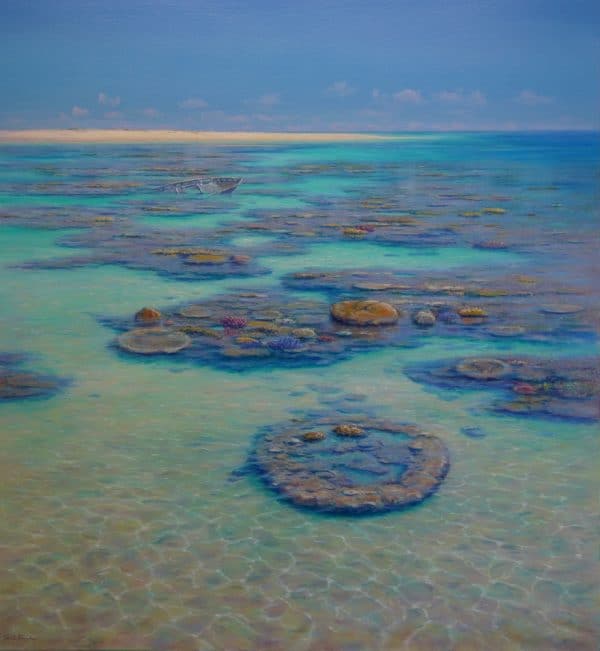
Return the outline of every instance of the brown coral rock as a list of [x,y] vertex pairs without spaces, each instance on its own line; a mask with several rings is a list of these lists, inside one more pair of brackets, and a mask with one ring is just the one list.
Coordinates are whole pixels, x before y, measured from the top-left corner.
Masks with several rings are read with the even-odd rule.
[[311,431],[303,433],[302,439],[307,442],[312,442],[319,441],[325,439],[326,435],[324,432],[316,430]]
[[203,253],[198,253],[188,256],[185,263],[192,264],[196,264],[217,265],[226,263],[228,261],[228,257],[226,254],[214,252],[201,252]]
[[339,424],[334,427],[333,431],[340,436],[355,437],[364,435],[364,431],[362,427],[358,425],[351,423],[345,423],[343,424]]
[[457,312],[461,317],[466,318],[484,318],[488,316],[488,314],[486,310],[480,307],[470,306],[465,306],[458,309]]
[[155,323],[161,319],[162,315],[160,311],[154,308],[150,307],[144,307],[135,314],[135,321],[145,323]]
[[331,315],[335,320],[348,325],[369,326],[389,325],[397,322],[399,317],[399,313],[394,307],[387,303],[373,300],[350,300],[336,303],[330,307]]

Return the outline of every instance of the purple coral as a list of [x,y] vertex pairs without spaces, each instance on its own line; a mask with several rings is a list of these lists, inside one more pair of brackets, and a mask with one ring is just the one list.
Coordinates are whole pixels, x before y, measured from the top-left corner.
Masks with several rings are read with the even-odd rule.
[[230,330],[238,330],[242,329],[247,326],[247,321],[245,318],[231,315],[226,315],[220,320],[221,324],[225,329]]
[[271,350],[279,352],[292,352],[301,349],[303,346],[302,342],[296,337],[289,335],[274,338],[267,343],[268,346]]

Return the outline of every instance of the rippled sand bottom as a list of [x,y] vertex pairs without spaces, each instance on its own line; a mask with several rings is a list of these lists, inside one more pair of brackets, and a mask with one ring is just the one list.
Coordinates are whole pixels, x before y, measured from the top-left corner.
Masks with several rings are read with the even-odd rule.
[[[3,591],[1,619],[8,630],[37,638],[19,643],[25,648],[68,647],[186,649],[403,649],[462,648],[594,649],[593,600],[597,587],[593,532],[598,503],[588,489],[594,482],[596,442],[590,427],[531,423],[488,417],[485,441],[461,438],[453,404],[435,400],[400,375],[389,375],[385,387],[376,388],[355,378],[383,372],[387,359],[379,353],[320,373],[298,370],[291,385],[282,390],[280,372],[222,379],[217,372],[149,364],[133,368],[126,384],[111,376],[119,364],[91,368],[66,407],[40,403],[14,426],[22,433],[11,456],[3,459],[2,578]],[[429,423],[449,421],[443,432],[453,454],[452,470],[440,493],[419,507],[384,516],[358,519],[319,516],[281,504],[253,476],[228,477],[230,471],[243,465],[250,435],[263,421],[265,408],[276,417],[284,416],[287,407],[312,408],[340,401],[345,392],[377,400],[384,413],[395,413],[398,401],[411,398],[402,415],[411,421],[427,407]],[[324,387],[335,387],[341,390],[325,394]]]

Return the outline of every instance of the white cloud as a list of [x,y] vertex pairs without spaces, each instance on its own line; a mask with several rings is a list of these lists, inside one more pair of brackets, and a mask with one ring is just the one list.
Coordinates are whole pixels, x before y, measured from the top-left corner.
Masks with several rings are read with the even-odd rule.
[[179,108],[187,110],[200,109],[207,108],[208,104],[204,99],[200,98],[189,98],[184,100],[179,103]]
[[147,107],[142,110],[142,113],[145,117],[154,119],[160,116],[160,112],[156,109],[152,107]]
[[379,109],[366,108],[366,109],[359,110],[357,114],[364,117],[371,118],[379,118],[387,114],[386,112]]
[[89,114],[89,110],[85,108],[76,105],[72,107],[71,111],[71,115],[76,118],[84,117],[88,115]]
[[281,98],[279,93],[268,93],[264,94],[256,100],[256,103],[264,107],[271,107],[280,103]]
[[423,97],[420,91],[413,89],[403,89],[403,90],[395,92],[392,97],[393,97],[394,101],[401,103],[414,104],[418,104],[423,101]]
[[237,114],[235,115],[230,115],[225,118],[227,121],[233,124],[248,124],[250,121],[250,116],[243,114]]
[[478,90],[471,92],[469,97],[471,103],[478,106],[482,106],[487,104],[487,99],[485,94]]
[[392,96],[387,92],[383,91],[379,88],[375,88],[371,90],[371,99],[376,103],[380,105],[389,103]]
[[450,103],[457,102],[462,100],[462,94],[458,92],[454,91],[442,91],[436,95],[440,101]]
[[348,82],[344,81],[336,81],[330,86],[325,91],[327,95],[339,97],[346,97],[351,95],[355,93],[356,89],[348,84]]
[[108,106],[115,107],[119,106],[121,102],[121,98],[118,96],[112,97],[101,91],[98,95],[98,103],[102,105]]
[[243,126],[247,127],[250,122],[250,116],[246,114],[230,114],[220,109],[214,109],[192,114],[188,120],[188,124],[201,124],[204,129],[217,129],[228,125]]
[[254,115],[255,119],[261,122],[273,122],[275,118],[271,115],[266,114],[262,113],[257,113],[259,114]]
[[461,90],[455,91],[444,90],[436,94],[436,98],[442,103],[467,105],[476,106],[482,106],[486,104],[487,100],[484,94],[478,90],[466,93]]
[[552,103],[554,100],[550,97],[538,94],[536,92],[529,90],[523,90],[515,99],[515,101],[521,104],[532,106],[548,104]]
[[19,126],[25,124],[26,122],[25,118],[17,116],[7,116],[2,120],[4,124],[12,126]]
[[123,114],[119,111],[111,111],[104,113],[104,117],[107,119],[117,119],[123,117]]
[[259,109],[268,109],[272,108],[277,105],[281,103],[281,94],[276,92],[272,92],[264,94],[257,98],[249,99],[244,100],[244,104],[248,106],[254,107],[258,110]]
[[274,106],[280,102],[281,102],[281,95],[278,93],[266,93],[260,96],[256,101],[257,104],[260,104],[260,106]]

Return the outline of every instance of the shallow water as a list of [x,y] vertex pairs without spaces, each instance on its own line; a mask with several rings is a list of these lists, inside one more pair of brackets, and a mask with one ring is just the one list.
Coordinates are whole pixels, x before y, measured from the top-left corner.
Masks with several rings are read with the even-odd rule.
[[[342,202],[381,195],[401,197],[413,212],[438,203],[439,218],[459,222],[455,243],[445,247],[385,245],[359,241],[303,241],[297,252],[268,254],[269,240],[242,230],[226,234],[272,271],[268,276],[187,281],[115,265],[49,270],[18,268],[20,263],[83,252],[55,244],[71,232],[0,223],[0,352],[21,351],[34,355],[27,366],[71,379],[69,387],[52,398],[1,403],[3,516],[0,524],[2,648],[88,648],[361,650],[366,649],[596,649],[599,632],[597,611],[598,424],[503,415],[488,411],[488,391],[442,390],[413,383],[402,371],[411,364],[474,355],[597,356],[596,338],[568,342],[428,337],[421,346],[372,349],[326,367],[289,369],[282,365],[236,373],[163,357],[124,357],[110,346],[116,334],[98,318],[130,316],[143,305],[165,307],[202,300],[228,289],[277,287],[282,274],[309,269],[389,269],[412,272],[469,270],[473,277],[485,270],[540,276],[595,289],[598,213],[598,137],[591,135],[475,135],[433,136],[387,144],[202,149],[198,147],[5,147],[0,150],[0,211],[17,212],[31,206],[91,209],[115,215],[125,212],[135,225],[166,229],[241,224],[258,210],[297,210],[323,200]],[[451,452],[451,470],[437,493],[416,507],[371,517],[328,516],[282,503],[252,472],[241,472],[260,427],[333,407],[355,412],[368,409],[393,420],[418,423],[442,438]],[[201,195],[157,195],[149,189],[206,168],[221,176],[246,174],[248,180],[211,215],[170,217],[137,209],[141,205],[206,201]],[[478,218],[514,237],[527,228],[527,240],[506,250],[475,250],[460,235],[472,225],[458,212],[500,205],[507,213]],[[97,178],[141,183],[132,191],[67,197],[83,170]],[[60,184],[51,194],[34,194],[32,185],[47,182],[49,169]],[[452,193],[479,195],[477,203],[447,197]],[[477,426],[486,436],[472,439],[460,430]]]

